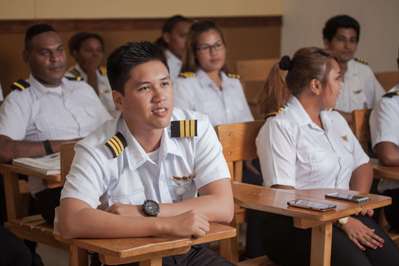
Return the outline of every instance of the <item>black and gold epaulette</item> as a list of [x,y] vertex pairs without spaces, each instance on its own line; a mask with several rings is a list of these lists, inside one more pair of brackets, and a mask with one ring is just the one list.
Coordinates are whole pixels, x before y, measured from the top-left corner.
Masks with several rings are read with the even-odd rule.
[[[82,77],[80,71],[75,68],[73,68],[73,69],[69,71],[65,77],[66,78],[69,80],[76,81],[80,81],[84,79]],[[71,75],[68,75],[69,74]]]
[[84,79],[80,76],[65,76],[66,79],[73,81],[81,81]]
[[179,75],[179,77],[186,78],[195,77],[195,73],[193,72],[181,72]]
[[127,145],[127,142],[124,136],[119,132],[118,132],[106,142],[105,145],[111,152],[113,156],[113,158],[115,158],[121,155]]
[[395,96],[399,96],[399,91],[392,91],[394,92],[389,92],[383,95],[383,97],[391,98]]
[[30,84],[25,80],[21,79],[16,81],[11,85],[11,90],[18,90],[23,91],[30,87]]
[[98,69],[98,70],[100,74],[100,75],[105,76],[107,74],[107,70],[105,66],[100,66]]
[[356,58],[354,58],[355,61],[362,64],[367,65],[368,65],[367,61],[366,61],[362,59]]
[[194,137],[197,136],[197,120],[179,120],[175,121],[171,121],[171,137],[178,138],[190,137]]
[[273,117],[277,115],[283,111],[284,111],[284,107],[280,107],[278,111],[271,112],[266,114],[264,119],[266,120],[271,117]]
[[240,79],[240,75],[232,73],[227,73],[227,76],[230,78],[236,79]]

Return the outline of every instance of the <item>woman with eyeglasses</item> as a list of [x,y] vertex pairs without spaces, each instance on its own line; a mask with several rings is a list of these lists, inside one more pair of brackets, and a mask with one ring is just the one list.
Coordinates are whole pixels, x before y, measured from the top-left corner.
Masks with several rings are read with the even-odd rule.
[[[280,62],[280,68],[288,71],[285,81],[292,95],[283,111],[266,120],[257,137],[256,144],[265,185],[274,188],[295,190],[325,188],[355,190],[364,193],[369,193],[372,180],[372,168],[368,158],[343,116],[333,110],[342,86],[342,73],[335,57],[325,50],[311,47],[298,50],[292,59],[285,55]],[[358,214],[339,219],[334,225],[332,231],[331,266],[361,266],[390,266],[399,265],[399,251],[391,239],[371,217],[374,211],[365,209]],[[291,217],[272,214],[263,214],[263,230],[259,230],[259,237],[262,237],[266,254],[279,265],[310,265],[311,231],[295,228]]]
[[175,106],[184,109],[188,109],[200,112],[208,115],[211,122],[214,126],[222,124],[252,121],[253,117],[251,113],[240,82],[237,75],[231,74],[227,71],[226,64],[226,50],[224,37],[220,29],[212,21],[201,21],[194,23],[191,27],[187,43],[187,50],[186,57],[183,63],[182,72],[176,82],[174,94]]

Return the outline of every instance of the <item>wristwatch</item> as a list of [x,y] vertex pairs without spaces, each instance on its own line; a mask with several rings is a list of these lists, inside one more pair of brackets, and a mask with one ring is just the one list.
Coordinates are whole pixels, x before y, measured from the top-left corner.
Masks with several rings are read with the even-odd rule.
[[349,217],[345,217],[338,219],[338,224],[341,226],[346,225],[344,224],[348,223]]
[[156,201],[152,200],[145,200],[143,204],[143,211],[146,216],[155,217],[159,214],[160,210],[159,204]]

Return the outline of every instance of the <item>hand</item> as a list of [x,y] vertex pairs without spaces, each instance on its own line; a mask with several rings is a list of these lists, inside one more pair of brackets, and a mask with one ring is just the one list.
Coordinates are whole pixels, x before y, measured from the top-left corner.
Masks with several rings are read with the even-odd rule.
[[358,213],[355,214],[358,215],[363,215],[361,216],[369,215],[367,216],[372,217],[374,214],[374,210],[372,209],[363,209]]
[[355,218],[349,217],[348,222],[342,226],[342,228],[348,236],[360,249],[364,251],[368,247],[374,249],[383,247],[384,240],[376,234],[374,229],[371,229]]
[[115,203],[107,209],[105,210],[108,212],[119,215],[123,216],[134,217],[143,217],[142,210],[141,212],[142,206],[140,205],[131,205],[127,204]]
[[176,216],[162,218],[166,223],[166,233],[170,235],[178,236],[183,237],[192,237],[190,236],[199,237],[204,236],[209,230],[210,224],[209,226],[208,218],[204,215],[198,212],[192,210]]

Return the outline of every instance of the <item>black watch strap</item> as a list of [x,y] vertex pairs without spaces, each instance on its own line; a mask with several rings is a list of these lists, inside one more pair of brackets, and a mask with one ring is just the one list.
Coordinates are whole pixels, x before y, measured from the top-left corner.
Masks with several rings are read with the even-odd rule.
[[42,142],[43,144],[43,146],[47,155],[52,154],[55,152],[52,149],[51,144],[49,140],[46,140]]

